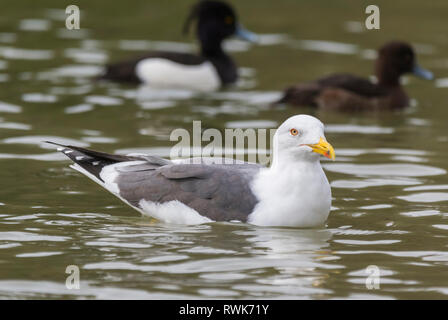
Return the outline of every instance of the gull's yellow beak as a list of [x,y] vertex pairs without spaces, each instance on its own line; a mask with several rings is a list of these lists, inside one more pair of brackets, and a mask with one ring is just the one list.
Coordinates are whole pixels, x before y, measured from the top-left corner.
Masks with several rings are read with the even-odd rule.
[[335,153],[334,149],[322,136],[317,144],[308,144],[309,147],[311,147],[313,152],[320,154],[332,160],[335,160]]

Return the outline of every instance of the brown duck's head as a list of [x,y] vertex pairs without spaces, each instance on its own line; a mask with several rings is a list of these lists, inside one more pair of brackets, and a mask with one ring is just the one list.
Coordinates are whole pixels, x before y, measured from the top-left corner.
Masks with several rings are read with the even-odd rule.
[[391,41],[382,46],[379,50],[375,68],[375,72],[380,84],[387,85],[398,85],[400,77],[405,74],[411,73],[421,78],[429,80],[433,79],[433,75],[431,72],[420,67],[417,62],[415,53],[411,45],[407,43],[399,41]]

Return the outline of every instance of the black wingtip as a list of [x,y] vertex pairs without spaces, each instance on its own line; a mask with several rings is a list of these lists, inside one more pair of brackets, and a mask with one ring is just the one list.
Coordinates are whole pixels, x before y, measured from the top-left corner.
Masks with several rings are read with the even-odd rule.
[[54,142],[50,141],[41,141],[44,143],[55,145],[61,147],[66,147],[64,148],[68,147],[68,146]]
[[97,158],[96,155],[102,156],[102,153],[97,152],[86,149],[80,147],[65,145],[51,141],[44,141],[42,142],[57,146],[58,148],[57,150],[69,158],[73,162],[81,167],[88,172],[94,175],[98,179],[102,181],[100,174],[103,167],[110,164],[116,163],[116,161],[111,160],[107,159],[103,159],[100,157]]

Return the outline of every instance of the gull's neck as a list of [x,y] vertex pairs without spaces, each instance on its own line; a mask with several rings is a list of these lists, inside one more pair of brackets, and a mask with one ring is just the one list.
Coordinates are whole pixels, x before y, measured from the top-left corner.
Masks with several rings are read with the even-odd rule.
[[288,189],[290,193],[303,193],[303,189],[297,187],[297,181],[311,181],[320,180],[322,176],[325,176],[319,158],[299,158],[288,150],[282,151],[283,150],[278,151],[274,148],[272,163],[270,167],[266,169],[264,173],[260,175],[260,178],[265,184],[270,185],[269,181],[275,177],[276,183],[271,185],[273,192],[281,194],[284,191],[281,189],[289,187]]
[[277,173],[281,172],[285,172],[286,174],[298,171],[299,172],[307,172],[302,170],[309,170],[313,168],[321,168],[320,160],[302,159],[298,159],[289,153],[285,152],[274,152],[273,159],[272,163],[268,170]]
[[273,144],[272,161],[269,171],[275,172],[296,171],[300,168],[299,173],[306,168],[311,168],[316,166],[320,167],[320,160],[314,161],[310,159],[297,159],[291,151],[287,150],[281,149],[278,142],[278,137],[276,133],[273,140]]

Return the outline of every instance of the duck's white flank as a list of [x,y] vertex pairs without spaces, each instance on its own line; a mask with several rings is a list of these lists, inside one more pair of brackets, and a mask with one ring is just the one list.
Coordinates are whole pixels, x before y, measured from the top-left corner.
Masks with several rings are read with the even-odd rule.
[[199,65],[186,65],[174,62],[170,60],[161,58],[148,58],[139,62],[136,67],[136,73],[141,81],[155,88],[180,88],[189,89],[197,91],[213,91],[219,89],[221,83],[216,70],[212,63],[207,61]]

